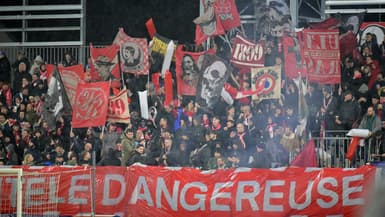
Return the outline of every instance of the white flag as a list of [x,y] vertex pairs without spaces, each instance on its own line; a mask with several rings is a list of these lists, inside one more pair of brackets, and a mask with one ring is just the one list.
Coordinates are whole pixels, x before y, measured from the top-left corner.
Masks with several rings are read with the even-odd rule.
[[141,111],[141,117],[145,119],[149,119],[148,103],[147,98],[147,90],[143,91],[138,91],[140,105]]

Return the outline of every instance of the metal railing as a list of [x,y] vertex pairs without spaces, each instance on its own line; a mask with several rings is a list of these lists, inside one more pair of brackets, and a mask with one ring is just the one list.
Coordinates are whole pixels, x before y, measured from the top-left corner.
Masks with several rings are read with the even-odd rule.
[[[315,144],[315,149],[318,167],[325,167],[346,168],[359,167],[366,164],[373,162],[379,162],[382,160],[381,154],[385,147],[382,135],[380,136],[367,139],[363,139],[357,149],[354,157],[352,161],[346,159],[346,154],[350,144],[352,138],[346,136],[346,133],[342,132],[337,133],[333,132],[337,134],[330,134],[330,136],[318,137],[313,137]],[[297,152],[290,152],[290,161],[301,151],[303,147]]]
[[[0,51],[1,50],[5,52],[10,62],[13,63],[16,59],[17,55],[20,50],[24,51],[27,58],[31,61],[38,55],[42,56],[45,62],[51,64],[58,64],[64,60],[65,53],[69,53],[80,63],[85,64],[87,63],[87,59],[90,55],[89,46],[53,46],[51,47],[0,47]],[[94,47],[99,47],[98,45]]]

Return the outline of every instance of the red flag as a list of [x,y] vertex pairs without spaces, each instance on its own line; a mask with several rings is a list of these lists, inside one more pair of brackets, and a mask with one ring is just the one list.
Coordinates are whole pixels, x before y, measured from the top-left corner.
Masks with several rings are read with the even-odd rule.
[[345,157],[349,160],[352,161],[354,157],[358,146],[361,139],[360,137],[352,137],[352,139],[350,143]]
[[232,50],[231,63],[235,66],[242,69],[246,68],[247,69],[259,67],[264,67],[264,56],[265,58],[264,51],[264,44],[260,43],[255,44],[255,43],[246,39],[239,35],[237,35],[234,39],[233,46]]
[[227,82],[224,86],[225,90],[232,96],[232,98],[236,99],[240,99],[255,95],[259,95],[264,90],[264,86],[263,84],[259,84],[259,86],[256,86],[255,90],[251,90],[239,91],[228,83]]
[[218,15],[224,30],[230,30],[239,26],[240,26],[240,18],[235,1],[236,0],[220,0],[214,2],[215,14]]
[[341,72],[340,61],[339,30],[317,30],[305,29],[303,33],[304,47],[304,58],[306,62],[308,78],[309,82],[328,84],[335,84],[340,83]]
[[138,75],[147,75],[149,70],[149,53],[147,39],[143,38],[134,38],[129,36],[124,32],[123,28],[119,28],[119,30],[116,36],[113,43],[120,47],[120,67],[123,72],[128,73],[132,73]]
[[50,79],[54,72],[56,67],[56,65],[52,64],[46,64],[47,77],[47,81],[48,85],[50,83]]
[[225,32],[219,17],[215,12],[214,7],[209,1],[202,0],[204,7],[204,14],[197,18],[192,21],[196,24],[195,39],[195,43],[199,45],[203,42],[209,38],[207,37],[214,36],[224,34]]
[[115,36],[115,37],[112,44],[120,46],[122,44],[127,40],[130,39],[130,36],[129,36],[125,33],[123,28],[121,27],[119,27],[118,32]]
[[159,79],[160,77],[160,73],[158,72],[154,73],[153,73],[151,77],[151,81],[152,81],[155,87],[155,91],[157,94],[160,88],[160,83]]
[[145,24],[150,37],[152,39],[155,34],[157,31],[156,29],[152,18],[148,19],[150,20],[147,20]]
[[178,95],[184,95],[195,96],[197,91],[197,87],[200,75],[201,74],[199,69],[198,64],[203,57],[205,53],[213,54],[216,52],[211,49],[207,51],[201,52],[187,52],[182,50],[182,46],[179,46],[175,53],[176,63],[175,61],[176,67],[177,89]]
[[330,29],[337,29],[340,23],[340,22],[337,18],[333,17],[331,17],[321,22],[317,23],[311,23],[309,24],[309,28],[314,29],[325,29],[323,30]]
[[170,71],[166,71],[164,81],[165,99],[164,105],[169,105],[173,100],[173,86],[172,75]]
[[109,97],[110,86],[110,82],[97,82],[93,83],[89,83],[79,84],[77,88],[73,109],[72,122],[72,127],[75,128],[90,127],[97,126],[101,126],[105,124],[107,117]]
[[300,37],[292,37],[284,35],[282,38],[282,42],[284,53],[284,60],[285,74],[288,79],[294,79],[298,78],[301,73],[301,77],[306,77],[306,67],[304,63],[303,54],[303,49],[300,42],[301,42]]
[[63,85],[66,91],[71,106],[73,106],[77,87],[79,83],[84,83],[84,68],[82,64],[66,67],[60,67],[59,65],[59,72],[62,79]]
[[92,44],[90,46],[91,62],[92,60],[91,69],[91,75],[93,81],[109,81],[110,79],[115,80],[120,80],[120,74],[118,64],[118,54],[119,46],[115,45],[112,45],[101,48],[94,48]]
[[309,140],[309,141],[305,146],[303,150],[292,160],[291,165],[291,166],[304,167],[318,167],[317,162],[315,150],[315,145],[314,140]]
[[129,123],[130,121],[130,116],[128,100],[127,95],[127,90],[125,89],[121,91],[115,96],[111,96],[109,100],[108,112],[107,117],[108,121],[113,122],[125,123]]

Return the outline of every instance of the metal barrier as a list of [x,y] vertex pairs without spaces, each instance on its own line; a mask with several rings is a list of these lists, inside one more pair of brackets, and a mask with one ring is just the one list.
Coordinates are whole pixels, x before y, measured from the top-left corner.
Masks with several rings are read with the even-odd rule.
[[[1,50],[5,52],[10,62],[12,63],[16,60],[18,51],[23,50],[27,58],[31,61],[38,55],[42,56],[42,57],[46,63],[55,64],[61,63],[64,59],[65,53],[69,53],[79,62],[77,63],[85,64],[87,63],[87,59],[90,55],[89,46],[62,46],[58,47],[54,47],[0,47],[0,51]],[[96,47],[102,47],[100,46],[93,46]]]
[[[381,161],[381,153],[384,149],[384,144],[382,136],[367,139],[363,139],[358,147],[355,155],[352,161],[346,159],[346,153],[348,149],[349,145],[351,141],[351,137],[346,137],[344,133],[344,135],[339,135],[323,137],[313,137],[315,144],[318,167],[335,167],[344,168],[359,167],[370,162],[377,162]],[[292,160],[299,152],[293,153],[292,151],[290,154],[290,160]]]

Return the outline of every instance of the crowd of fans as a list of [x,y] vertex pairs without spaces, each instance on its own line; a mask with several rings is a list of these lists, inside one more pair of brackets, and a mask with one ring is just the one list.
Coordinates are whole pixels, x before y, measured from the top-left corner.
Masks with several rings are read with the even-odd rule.
[[[125,81],[129,89],[131,119],[129,124],[107,123],[105,127],[93,127],[82,129],[71,129],[71,117],[65,116],[58,118],[55,130],[51,129],[41,115],[42,107],[47,89],[47,75],[44,59],[37,55],[31,63],[22,50],[18,53],[16,61],[11,64],[6,53],[0,51],[0,164],[11,165],[93,165],[92,153],[95,153],[96,165],[128,166],[138,162],[149,165],[176,166],[190,166],[203,169],[211,169],[237,167],[241,166],[263,168],[289,165],[289,153],[298,153],[305,140],[298,132],[298,126],[303,117],[302,110],[298,103],[300,96],[297,86],[294,81],[286,80],[280,99],[258,101],[247,98],[236,100],[231,106],[222,100],[215,105],[215,111],[202,108],[195,102],[193,97],[181,96],[173,104],[163,105],[164,93],[162,89],[156,92],[153,83],[147,83],[147,78],[143,79],[130,75],[125,75]],[[383,75],[385,64],[385,43],[378,45],[375,35],[368,33],[364,44],[356,49],[361,53],[357,56],[347,55],[341,61],[341,84],[332,86],[309,83],[305,97],[308,111],[306,134],[310,133],[313,137],[335,135],[340,131],[345,131],[359,126],[362,117],[368,116],[366,111],[372,109],[375,117],[381,120],[385,119],[383,108],[385,101],[385,82]],[[151,121],[141,118],[137,91],[147,89],[149,107],[156,108]],[[283,56],[273,41],[268,46],[265,61],[265,66],[282,65]],[[250,76],[239,74],[234,69],[233,74],[236,79],[244,81],[239,89],[246,90],[251,89]],[[61,64],[68,66],[77,64],[72,55],[68,54]],[[216,53],[225,58],[230,55],[219,49]],[[370,125],[374,122],[370,119],[363,128],[374,130]],[[381,138],[381,132],[376,134],[377,138]]]

